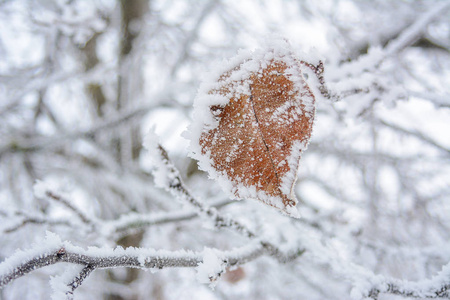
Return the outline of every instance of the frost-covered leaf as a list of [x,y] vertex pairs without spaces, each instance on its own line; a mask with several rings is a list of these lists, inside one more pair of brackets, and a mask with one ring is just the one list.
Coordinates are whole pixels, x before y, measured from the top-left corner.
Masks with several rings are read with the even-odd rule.
[[191,128],[191,149],[195,158],[199,160],[200,167],[208,172],[211,177],[218,180],[226,191],[231,192],[232,197],[257,199],[291,216],[298,217],[296,208],[297,200],[293,191],[301,153],[307,146],[311,134],[315,110],[315,98],[303,76],[307,69],[308,62],[296,58],[288,43],[282,39],[276,42],[252,53],[242,53],[224,65],[222,69],[205,81],[195,101],[195,121]]

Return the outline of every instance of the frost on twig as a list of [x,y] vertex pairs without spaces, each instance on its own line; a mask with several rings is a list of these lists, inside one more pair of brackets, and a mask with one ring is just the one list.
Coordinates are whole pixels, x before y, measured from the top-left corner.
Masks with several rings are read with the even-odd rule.
[[[377,45],[370,47],[365,55],[361,55],[358,59],[349,62],[327,66],[327,85],[334,95],[331,99],[338,100],[345,100],[340,102],[337,108],[342,109],[352,116],[359,117],[372,109],[374,104],[381,101],[389,106],[393,106],[397,101],[407,99],[411,94],[408,88],[405,88],[403,83],[392,81],[392,78],[382,75],[395,73],[397,67],[401,62],[398,58],[401,52],[412,45],[423,36],[427,29],[428,25],[443,15],[450,7],[448,2],[443,1],[433,5],[398,35],[383,47]],[[427,95],[424,99],[428,99]]]
[[412,298],[428,298],[432,299],[437,298],[450,298],[450,263],[447,263],[438,274],[429,279],[418,282],[410,282],[399,280],[388,279],[381,285],[371,288],[368,292],[368,298],[377,299],[380,294],[392,294]]
[[[138,230],[152,226],[165,224],[169,223],[185,221],[193,219],[199,215],[194,210],[183,209],[178,211],[164,212],[158,212],[145,214],[139,213],[131,213],[120,216],[119,219],[104,221],[100,224],[102,228],[102,233],[106,236],[123,236],[128,234],[134,230]],[[212,204],[210,208],[218,209],[233,202],[230,200],[223,200]]]
[[450,282],[450,263],[444,266],[440,272],[431,278],[415,282],[406,280],[402,280],[374,273],[373,271],[353,262],[348,260],[346,247],[342,242],[330,240],[326,243],[323,243],[320,236],[312,235],[304,231],[305,236],[299,237],[306,245],[307,254],[305,258],[314,260],[318,264],[324,264],[329,266],[335,276],[338,276],[351,284],[352,288],[350,295],[352,300],[360,300],[369,298],[374,299],[378,299],[379,294],[392,294],[415,298],[443,298],[448,297]]
[[237,248],[227,251],[223,251],[207,249],[201,252],[195,252],[183,250],[175,251],[157,250],[145,248],[135,248],[131,247],[124,249],[120,247],[115,249],[91,247],[86,250],[73,245],[67,241],[63,241],[55,234],[47,233],[47,237],[43,243],[33,245],[31,249],[17,252],[0,264],[0,289],[12,281],[29,273],[41,268],[63,262],[75,264],[79,266],[68,269],[63,275],[53,278],[51,282],[55,297],[59,295],[65,295],[67,299],[71,299],[73,293],[94,270],[122,267],[145,269],[158,269],[180,267],[197,267],[201,270],[215,268],[215,262],[212,258],[211,252],[222,259],[223,268],[230,266],[236,266],[253,260],[266,253],[262,244],[257,241],[251,243],[241,248]]
[[[90,274],[95,268],[91,265],[84,266],[82,265],[69,265],[65,270],[63,274],[51,278],[50,283],[53,291],[52,296],[52,300],[58,300],[65,299],[70,300],[74,298],[74,292],[83,282]],[[62,252],[63,250],[59,251]]]
[[12,233],[20,229],[29,224],[47,225],[56,226],[65,226],[67,227],[71,225],[69,221],[61,219],[52,219],[45,215],[40,213],[34,213],[22,211],[14,211],[4,215],[15,221],[13,224],[5,224],[2,229],[3,233],[7,234]]

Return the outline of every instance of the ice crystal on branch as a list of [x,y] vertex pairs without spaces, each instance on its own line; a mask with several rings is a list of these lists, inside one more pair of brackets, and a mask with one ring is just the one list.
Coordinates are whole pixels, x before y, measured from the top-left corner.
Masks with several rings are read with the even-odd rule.
[[241,53],[226,64],[223,69],[204,83],[196,99],[195,106],[195,123],[191,128],[191,147],[194,157],[199,160],[200,167],[208,172],[211,177],[219,181],[224,189],[231,193],[232,197],[256,199],[280,210],[289,216],[298,217],[298,213],[295,207],[297,202],[293,189],[296,180],[301,152],[306,149],[311,135],[315,111],[315,97],[303,75],[311,69],[312,63],[297,58],[286,40],[279,40],[251,53]]

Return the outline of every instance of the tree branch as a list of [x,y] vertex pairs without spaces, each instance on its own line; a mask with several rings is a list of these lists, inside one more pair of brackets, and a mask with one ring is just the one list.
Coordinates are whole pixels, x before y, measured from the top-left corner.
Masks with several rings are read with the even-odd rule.
[[36,224],[43,225],[41,224],[56,225],[68,226],[72,225],[68,222],[63,220],[49,220],[48,218],[44,217],[39,217],[27,216],[22,213],[20,214],[24,215],[24,216],[21,222],[13,226],[3,229],[3,233],[10,233],[14,232],[27,225],[28,224]]
[[432,299],[439,298],[450,298],[450,283],[443,284],[442,286],[434,287],[430,289],[426,290],[418,288],[418,289],[413,288],[409,287],[412,283],[405,284],[387,283],[387,287],[384,291],[377,288],[374,288],[369,291],[368,297],[374,299],[374,300],[378,299],[379,294],[391,294],[398,295],[411,298],[428,298]]
[[[145,228],[151,226],[184,221],[194,219],[199,215],[195,212],[182,210],[183,211],[171,212],[144,214],[134,213],[126,215],[121,216],[119,219],[111,221],[106,221],[103,223],[107,231],[107,235],[117,234],[121,235],[125,234],[131,230]],[[221,201],[214,204],[210,207],[217,209],[234,202],[230,200],[224,200],[226,201]]]
[[87,266],[83,268],[79,275],[75,277],[73,281],[68,284],[69,289],[66,293],[67,298],[68,300],[72,300],[74,291],[80,286],[83,282],[95,269],[95,267],[91,265],[87,265]]
[[339,70],[331,73],[335,76],[332,80],[334,82],[340,81],[342,84],[344,75],[353,78],[359,78],[362,73],[372,71],[380,66],[381,63],[411,45],[423,35],[428,25],[435,20],[441,15],[445,13],[450,6],[450,2],[443,2],[434,5],[427,11],[417,18],[415,22],[408,27],[394,39],[389,42],[383,49],[375,48],[371,48],[367,55],[362,55],[357,59],[347,63],[337,66]]
[[62,196],[51,191],[47,190],[45,193],[45,195],[53,200],[62,204],[70,210],[75,213],[75,214],[81,221],[87,225],[91,226],[95,226],[95,221],[90,218],[80,210],[71,204],[69,200],[68,200]]
[[[87,251],[74,245],[67,241],[63,242],[55,235],[49,234],[45,242],[34,247],[26,251],[20,251],[10,257],[0,264],[0,289],[16,279],[41,268],[63,262],[85,266],[73,281],[68,285],[71,289],[67,292],[69,296],[88,277],[90,273],[97,269],[103,269],[119,267],[126,267],[144,269],[158,269],[180,267],[196,267],[203,262],[203,252],[195,252],[182,250],[178,251],[171,251],[129,247],[125,249],[119,247],[115,249],[90,247]],[[259,257],[267,252],[261,243],[256,241],[248,245],[228,251],[221,251],[215,250],[226,262],[226,266],[237,266],[251,261]]]
[[386,56],[392,55],[411,45],[421,37],[424,33],[428,24],[429,24],[441,15],[445,13],[450,6],[450,2],[443,2],[435,5],[421,16],[409,27],[404,31],[395,39],[388,43],[385,49]]

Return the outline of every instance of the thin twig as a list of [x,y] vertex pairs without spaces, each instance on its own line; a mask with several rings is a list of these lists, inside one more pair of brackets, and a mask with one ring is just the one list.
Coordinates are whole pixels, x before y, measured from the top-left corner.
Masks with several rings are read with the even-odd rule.
[[71,204],[69,200],[66,199],[62,196],[55,193],[51,191],[46,191],[45,195],[54,200],[62,204],[68,208],[75,213],[82,222],[88,225],[92,226],[96,223],[95,222],[80,210]]
[[324,76],[324,66],[322,61],[319,61],[319,63],[317,66],[310,63],[303,61],[299,62],[312,70],[316,76],[319,82],[319,84],[318,88],[321,94],[327,99],[329,99],[335,101],[339,101],[341,98],[341,96],[329,90],[326,84]]
[[17,224],[14,226],[7,228],[3,230],[3,233],[12,233],[29,224],[36,224],[43,225],[41,224],[55,225],[70,226],[70,223],[66,221],[60,220],[48,220],[45,218],[31,217],[27,217],[23,219],[21,223]]
[[406,129],[392,123],[388,122],[384,120],[378,120],[379,123],[396,131],[405,134],[412,136],[413,136],[430,145],[448,154],[450,154],[450,149],[447,148],[439,144],[435,141],[426,136],[420,132],[416,130],[412,130]]
[[74,292],[83,282],[95,269],[95,267],[91,265],[88,265],[82,269],[78,276],[76,276],[72,282],[68,284],[69,290],[66,292],[67,300],[71,300],[74,299],[73,294]]
[[[195,212],[185,211],[180,211],[178,212],[174,212],[151,214],[137,214],[123,215],[120,219],[111,221],[106,224],[106,227],[110,227],[111,234],[115,233],[121,235],[127,234],[131,230],[140,229],[156,225],[160,225],[190,220],[195,218],[199,215]],[[224,200],[210,206],[213,208],[218,209],[231,203],[236,202],[231,200]]]

